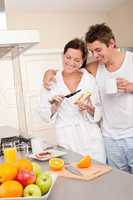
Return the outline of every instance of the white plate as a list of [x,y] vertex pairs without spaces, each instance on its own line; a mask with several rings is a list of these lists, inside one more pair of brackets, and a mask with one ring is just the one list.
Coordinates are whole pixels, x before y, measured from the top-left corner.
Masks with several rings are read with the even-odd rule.
[[45,161],[55,157],[58,157],[66,155],[67,153],[63,151],[53,149],[49,149],[47,150],[43,150],[45,151],[35,154],[30,154],[29,157],[40,161]]
[[2,198],[0,199],[7,200],[5,199],[10,200],[33,200],[31,199],[36,200],[43,200],[41,199],[46,200],[47,200],[50,193],[54,184],[55,183],[58,176],[57,174],[52,174],[51,172],[52,178],[53,182],[52,180],[52,185],[50,189],[47,194],[44,195],[40,197],[18,197],[14,198],[16,197],[12,198]]

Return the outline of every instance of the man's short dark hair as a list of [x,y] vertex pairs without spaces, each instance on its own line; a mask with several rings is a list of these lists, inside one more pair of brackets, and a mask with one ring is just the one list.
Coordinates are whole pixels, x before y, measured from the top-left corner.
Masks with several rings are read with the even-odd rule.
[[85,39],[86,43],[92,43],[97,40],[107,45],[108,46],[111,38],[112,39],[115,41],[115,37],[110,27],[105,24],[106,23],[100,23],[102,24],[98,24],[90,26],[88,31],[85,36]]

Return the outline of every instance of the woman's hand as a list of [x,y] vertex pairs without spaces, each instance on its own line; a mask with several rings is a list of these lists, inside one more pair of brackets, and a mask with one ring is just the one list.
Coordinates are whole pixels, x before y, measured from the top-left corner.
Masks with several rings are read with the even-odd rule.
[[117,85],[118,91],[123,92],[132,93],[133,91],[133,83],[132,83],[127,80],[123,78],[118,78],[116,79],[117,81]]
[[47,70],[44,75],[43,78],[43,84],[44,88],[48,89],[49,91],[51,88],[52,82],[53,82],[57,81],[55,80],[55,76],[57,72],[57,70],[49,69],[51,70]]
[[90,96],[89,96],[85,103],[83,102],[82,102],[78,104],[79,108],[79,109],[81,112],[86,110],[89,114],[94,115],[95,108],[92,103]]
[[49,101],[51,104],[51,109],[52,115],[56,112],[57,112],[60,106],[64,99],[64,96],[62,95],[58,95],[56,96],[55,96],[51,99]]

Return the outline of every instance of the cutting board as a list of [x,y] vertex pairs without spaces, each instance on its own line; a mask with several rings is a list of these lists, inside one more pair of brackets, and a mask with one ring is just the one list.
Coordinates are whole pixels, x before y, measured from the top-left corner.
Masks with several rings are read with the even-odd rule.
[[93,163],[90,167],[86,168],[83,168],[81,169],[76,166],[76,163],[72,163],[71,165],[77,169],[82,175],[83,176],[76,175],[67,170],[65,167],[62,170],[53,172],[57,174],[60,176],[73,179],[87,180],[91,180],[103,175],[111,171],[113,169],[109,166],[105,165],[95,164]]

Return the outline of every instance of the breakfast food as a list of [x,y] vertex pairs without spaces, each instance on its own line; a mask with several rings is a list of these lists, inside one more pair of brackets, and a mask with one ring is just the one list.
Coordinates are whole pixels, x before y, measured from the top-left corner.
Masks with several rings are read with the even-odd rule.
[[57,170],[61,170],[62,169],[64,165],[64,161],[62,159],[58,158],[53,158],[49,160],[49,165],[51,169],[56,171]]
[[18,159],[14,164],[17,168],[19,170],[23,170],[32,171],[33,168],[32,165],[31,161],[27,159]]
[[91,95],[92,94],[88,91],[85,91],[75,102],[74,104],[78,105],[82,103],[82,104],[86,104],[88,100],[88,99]]
[[90,167],[92,163],[92,159],[91,156],[87,155],[88,156],[84,156],[77,164],[77,167],[80,168],[86,168]]
[[36,199],[41,199],[39,198],[45,199],[45,194],[47,194],[50,190],[53,184],[53,178],[51,173],[46,171],[43,171],[38,163],[33,162],[30,160],[24,159],[20,159],[15,163],[8,163],[4,162],[0,163],[0,198],[4,199],[9,198],[16,200],[14,199],[25,199],[23,197],[35,199],[37,196],[38,198]]
[[12,180],[16,177],[17,173],[17,168],[11,163],[0,163],[0,184],[8,180]]
[[51,153],[49,152],[42,152],[35,154],[35,157],[39,159],[50,158],[51,157]]

